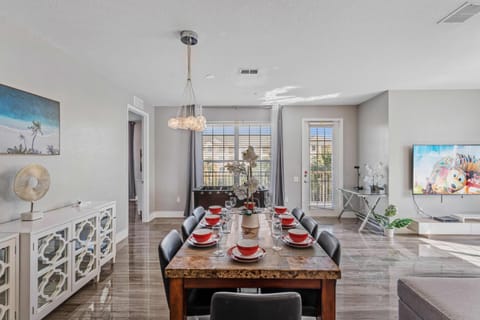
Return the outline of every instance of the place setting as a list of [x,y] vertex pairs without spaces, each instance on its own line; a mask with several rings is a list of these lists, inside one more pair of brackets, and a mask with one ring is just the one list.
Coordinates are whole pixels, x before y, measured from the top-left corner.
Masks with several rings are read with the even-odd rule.
[[250,239],[240,239],[236,245],[228,249],[227,254],[231,259],[238,262],[247,263],[251,263],[256,262],[263,258],[266,254],[266,250],[259,246],[258,240]]
[[187,243],[195,247],[203,248],[215,246],[219,240],[220,239],[218,235],[213,234],[213,231],[209,229],[198,229],[193,231],[191,235],[187,239]]
[[277,216],[280,220],[283,228],[285,229],[289,229],[296,228],[299,224],[295,219],[295,218],[293,215],[284,213],[282,214],[280,214]]
[[210,213],[205,215],[204,220],[203,218],[201,222],[200,220],[199,226],[203,228],[211,228],[213,227],[221,224],[221,215],[219,214],[212,214]]
[[301,229],[295,229],[297,228],[288,230],[287,234],[283,235],[282,235],[281,239],[286,245],[297,248],[308,248],[314,245],[316,241],[308,232],[308,231]]

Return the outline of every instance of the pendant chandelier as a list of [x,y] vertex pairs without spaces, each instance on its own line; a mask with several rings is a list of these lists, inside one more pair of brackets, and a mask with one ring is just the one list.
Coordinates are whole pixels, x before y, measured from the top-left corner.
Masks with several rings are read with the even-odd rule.
[[193,31],[187,30],[181,32],[181,42],[187,46],[187,80],[184,92],[184,104],[179,109],[176,117],[170,118],[168,121],[168,126],[173,129],[180,129],[196,131],[203,131],[206,127],[206,119],[202,114],[202,110],[201,106],[197,105],[194,91],[191,79],[191,46],[198,44],[198,35]]

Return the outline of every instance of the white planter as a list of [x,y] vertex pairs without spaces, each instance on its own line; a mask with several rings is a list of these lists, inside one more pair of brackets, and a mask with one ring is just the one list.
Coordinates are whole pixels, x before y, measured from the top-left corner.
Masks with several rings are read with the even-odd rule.
[[241,226],[245,228],[258,228],[259,226],[259,219],[257,214],[254,214],[250,215],[243,215],[242,218],[242,222]]
[[395,229],[393,228],[385,228],[384,231],[384,235],[389,238],[393,238],[394,236]]

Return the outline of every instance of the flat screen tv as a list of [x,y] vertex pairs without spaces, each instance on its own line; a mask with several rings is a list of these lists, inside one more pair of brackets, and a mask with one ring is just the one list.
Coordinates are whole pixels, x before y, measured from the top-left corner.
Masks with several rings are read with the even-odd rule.
[[413,145],[413,195],[451,195],[480,194],[480,145]]

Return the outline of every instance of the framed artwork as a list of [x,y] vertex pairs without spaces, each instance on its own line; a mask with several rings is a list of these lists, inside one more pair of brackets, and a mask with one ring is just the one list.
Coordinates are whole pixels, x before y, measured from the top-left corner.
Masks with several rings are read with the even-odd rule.
[[41,155],[60,155],[60,103],[53,100],[0,84],[0,154],[18,154]]

